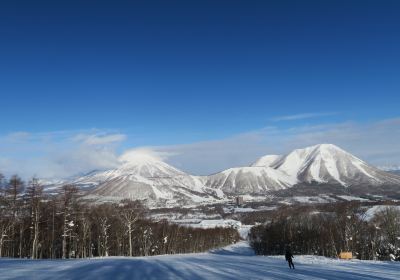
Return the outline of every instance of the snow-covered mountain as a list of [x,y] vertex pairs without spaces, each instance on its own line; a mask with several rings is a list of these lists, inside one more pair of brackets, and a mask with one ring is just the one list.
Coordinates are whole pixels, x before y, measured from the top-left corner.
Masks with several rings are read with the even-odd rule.
[[253,166],[255,167],[247,167],[231,168],[216,174],[211,175],[207,177],[206,186],[222,190],[224,193],[233,194],[259,194],[291,187],[296,181],[283,172],[267,167]]
[[280,160],[283,156],[281,155],[267,155],[260,158],[252,164],[251,163],[251,167],[265,167],[265,166],[269,167],[273,165],[276,161]]
[[256,194],[285,189],[298,185],[321,184],[337,185],[345,187],[366,185],[371,186],[378,186],[386,184],[400,185],[400,177],[383,171],[371,166],[347,152],[331,144],[321,144],[301,149],[297,149],[284,156],[278,155],[267,155],[260,158],[249,167],[233,168],[228,169],[219,173],[208,176],[206,182],[206,186],[222,190],[225,193]]
[[400,165],[398,164],[393,164],[391,165],[384,165],[378,166],[376,167],[384,171],[400,171]]
[[378,166],[378,169],[394,174],[400,175],[400,166],[398,163],[397,165],[393,164],[392,165]]
[[156,204],[163,202],[170,204],[186,204],[206,202],[215,200],[223,197],[223,194],[219,193],[212,189],[206,188],[200,178],[188,174],[173,167],[157,158],[147,155],[140,154],[121,159],[121,164],[118,168],[106,171],[92,173],[86,176],[76,179],[73,183],[83,188],[89,189],[88,197],[95,198],[105,198],[116,199],[129,198],[142,200],[146,200],[150,204]]
[[295,150],[273,163],[271,167],[285,173],[300,183],[319,183],[338,184],[346,187],[354,185],[371,185],[373,186],[385,184],[400,184],[400,178],[396,176],[383,171],[376,168],[336,146],[331,144],[322,144]]
[[[329,186],[329,188],[345,187],[351,192],[364,194],[368,193],[379,194],[388,192],[400,194],[400,176],[381,170],[370,165],[338,147],[330,144],[322,144],[295,150],[285,155],[269,155],[261,157],[250,166],[244,167],[230,168],[221,172],[207,176],[194,176],[186,173],[162,161],[161,159],[145,153],[127,153],[120,158],[120,164],[117,168],[105,171],[95,171],[79,177],[59,182],[76,184],[88,198],[107,200],[116,200],[127,198],[144,200],[150,205],[177,205],[207,203],[225,199],[227,195],[246,194],[262,195],[275,191],[285,190],[297,186]],[[57,183],[49,184],[48,189],[52,192],[57,191]]]

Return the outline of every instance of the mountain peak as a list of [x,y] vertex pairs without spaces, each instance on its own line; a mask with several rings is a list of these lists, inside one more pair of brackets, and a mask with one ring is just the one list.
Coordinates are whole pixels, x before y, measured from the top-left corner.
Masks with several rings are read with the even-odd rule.
[[351,187],[368,186],[380,186],[384,184],[400,186],[400,177],[396,175],[387,173],[369,165],[351,154],[332,144],[321,144],[295,150],[283,156],[277,155],[265,155],[248,167],[231,168],[221,172],[200,178],[186,173],[164,162],[159,153],[145,149],[128,151],[119,158],[120,166],[114,169],[90,173],[73,181],[73,183],[87,189],[90,195],[96,196],[143,199],[156,203],[160,200],[176,203],[181,200],[195,202],[213,201],[222,197],[226,194],[263,194],[269,192],[293,187],[297,185],[320,185],[329,184],[333,186]]
[[251,167],[268,167],[272,166],[274,162],[275,162],[281,158],[282,158],[282,155],[266,155],[260,158],[252,164],[251,163]]
[[324,152],[337,152],[348,153],[339,147],[333,144],[327,144],[323,143],[325,144],[319,144],[311,146],[305,147],[306,148],[295,149],[294,152],[309,152],[313,151]]
[[347,186],[355,182],[352,178],[357,177],[360,182],[362,177],[364,182],[371,181],[375,182],[380,181],[375,177],[375,173],[370,169],[366,163],[351,154],[332,144],[320,144],[301,149],[297,149],[287,155],[280,160],[274,163],[273,167],[282,171],[297,179],[301,182],[338,183],[344,186]]
[[142,149],[138,150],[139,149],[135,149],[126,152],[122,155],[119,158],[119,162],[123,165],[127,166],[132,165],[134,166],[139,165],[148,164],[163,163],[162,158],[157,154],[154,151]]
[[336,151],[348,153],[339,147],[333,144],[320,144],[318,145],[314,146],[320,150],[331,151]]

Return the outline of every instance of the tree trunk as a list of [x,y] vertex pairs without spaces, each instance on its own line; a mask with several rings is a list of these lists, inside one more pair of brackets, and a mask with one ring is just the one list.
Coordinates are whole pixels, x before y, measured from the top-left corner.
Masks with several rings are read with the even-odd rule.
[[38,219],[39,221],[38,212],[36,209],[35,213],[34,218],[35,216],[34,229],[34,235],[32,245],[32,259],[37,259],[38,257],[38,244],[39,228],[39,224]]
[[23,236],[23,228],[21,223],[20,227],[19,238],[19,258],[22,258],[22,252]]
[[131,258],[133,254],[132,249],[132,227],[131,223],[128,223],[128,227],[129,239],[129,255]]
[[67,225],[66,216],[64,213],[64,221],[63,232],[62,249],[62,259],[66,259],[67,257]]
[[3,233],[3,229],[0,233],[1,234],[0,237],[0,258],[3,257],[3,246],[5,233]]

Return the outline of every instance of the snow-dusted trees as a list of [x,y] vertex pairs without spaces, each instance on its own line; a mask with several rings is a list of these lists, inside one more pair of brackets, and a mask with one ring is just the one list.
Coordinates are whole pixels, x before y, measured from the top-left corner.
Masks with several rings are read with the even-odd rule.
[[400,260],[400,212],[390,207],[379,213],[371,220],[365,218],[358,205],[336,205],[340,207],[319,211],[308,209],[287,213],[283,211],[276,213],[275,217],[267,223],[252,228],[250,235],[251,245],[257,254],[284,254],[286,246],[290,246],[295,253],[302,254],[314,254],[332,257],[336,257],[342,251],[351,251],[355,257],[361,259]]
[[137,201],[125,200],[120,203],[122,204],[120,214],[122,221],[126,228],[128,234],[129,250],[129,256],[133,256],[132,234],[134,230],[134,226],[135,224],[142,215],[143,213],[143,209],[144,209],[141,203]]
[[378,258],[386,260],[393,260],[400,261],[400,212],[398,209],[387,207],[378,212],[372,222],[374,223],[377,232],[379,232],[379,239],[377,242]]
[[62,211],[61,213],[63,217],[62,234],[62,257],[63,259],[67,258],[67,243],[68,239],[71,241],[73,229],[75,224],[72,218],[73,214],[73,208],[77,192],[77,188],[73,185],[64,185],[62,191],[62,198],[61,196],[62,204]]
[[9,181],[0,180],[0,235],[0,256],[7,257],[36,258],[82,258],[96,256],[138,256],[164,254],[199,252],[233,243],[240,239],[237,230],[229,228],[201,229],[183,227],[163,221],[153,221],[146,216],[146,209],[140,202],[127,200],[116,203],[95,204],[80,198],[77,186],[69,185],[62,187],[57,195],[52,195],[45,192],[36,178],[30,180],[25,190],[23,181],[17,176],[13,176]]
[[42,215],[41,210],[41,205],[43,192],[43,188],[40,184],[38,178],[32,178],[30,182],[26,192],[27,200],[29,204],[31,225],[30,224],[31,238],[31,259],[38,259],[39,233],[40,231],[39,226],[41,215]]
[[23,201],[21,196],[24,189],[24,183],[21,178],[14,174],[10,179],[8,183],[5,187],[5,199],[9,209],[12,220],[12,223],[10,231],[10,245],[11,255],[14,257],[22,257],[22,252],[23,232],[26,226],[21,221],[22,219]]
[[80,248],[79,246],[80,257],[84,258],[93,256],[92,255],[91,244],[91,231],[92,223],[89,214],[89,210],[85,207],[82,206],[78,215],[78,222],[80,226],[78,229],[78,237],[80,240]]
[[93,215],[97,221],[96,228],[95,232],[97,233],[96,239],[97,243],[97,251],[98,255],[103,257],[110,255],[110,247],[112,236],[111,238],[112,230],[112,224],[116,217],[115,209],[109,205],[101,205],[96,207]]
[[5,186],[5,182],[4,177],[0,172],[0,257],[4,256],[3,250],[6,239],[10,239],[9,235],[12,227],[14,224],[13,222],[14,220],[11,214],[11,212],[9,208],[9,201],[7,201],[4,188]]

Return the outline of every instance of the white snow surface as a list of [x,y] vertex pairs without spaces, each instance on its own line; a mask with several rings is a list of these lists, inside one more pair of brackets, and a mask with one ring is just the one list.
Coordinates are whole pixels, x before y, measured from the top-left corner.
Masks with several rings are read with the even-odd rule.
[[349,201],[369,201],[369,199],[362,198],[360,197],[345,195],[338,195],[338,197],[344,200]]
[[[299,182],[312,183],[310,182],[327,183],[336,183],[345,186],[359,183],[378,184],[391,179],[391,175],[382,172],[347,152],[336,146],[331,144],[321,144],[301,149],[297,149],[278,160],[273,163],[271,167],[286,173],[291,177]],[[398,177],[393,180],[398,180]]]
[[230,246],[204,253],[181,255],[166,255],[150,257],[112,257],[77,260],[36,260],[0,259],[0,279],[35,279],[39,280],[62,279],[78,279],[83,280],[96,279],[100,280],[111,279],[121,280],[128,279],[138,279],[142,280],[151,279],[181,280],[220,279],[302,279],[306,280],[327,279],[357,280],[364,279],[400,279],[400,263],[395,262],[362,261],[354,260],[346,261],[314,256],[294,256],[294,262],[296,269],[292,270],[288,268],[283,256],[256,256],[246,242],[241,242]]
[[169,203],[174,202],[175,205],[190,204],[200,204],[204,202],[213,202],[224,198],[223,194],[217,192],[213,189],[206,188],[199,177],[188,174],[164,162],[157,158],[147,155],[134,156],[130,155],[130,157],[124,157],[120,166],[117,168],[101,172],[95,172],[77,179],[73,183],[79,186],[86,186],[91,185],[92,189],[89,193],[90,197],[97,198],[107,197],[128,198],[143,200],[149,200],[148,205],[151,206],[161,200],[165,200]]
[[234,228],[238,229],[242,227],[242,223],[239,221],[231,219],[183,219],[179,220],[175,220],[171,222],[179,224],[182,225],[197,228],[214,228],[218,227],[225,228]]
[[253,167],[268,167],[272,166],[274,162],[275,162],[283,157],[282,155],[266,155],[260,158],[251,165]]
[[263,166],[265,167],[243,167],[231,168],[215,174],[208,176],[206,183],[206,186],[222,190],[224,193],[257,194],[268,192],[268,191],[284,189],[293,185],[296,181],[294,180],[285,173],[269,167]]
[[305,203],[309,204],[318,203],[328,203],[332,201],[332,199],[327,196],[292,196],[294,197],[283,199],[285,200],[281,201],[282,203],[290,205],[290,204],[297,203]]
[[363,216],[363,218],[367,221],[368,221],[372,220],[375,216],[375,215],[388,209],[393,209],[399,211],[400,211],[400,206],[396,205],[375,205],[367,210]]

